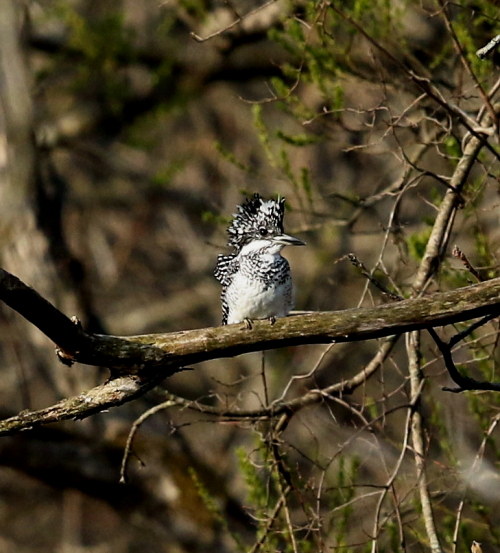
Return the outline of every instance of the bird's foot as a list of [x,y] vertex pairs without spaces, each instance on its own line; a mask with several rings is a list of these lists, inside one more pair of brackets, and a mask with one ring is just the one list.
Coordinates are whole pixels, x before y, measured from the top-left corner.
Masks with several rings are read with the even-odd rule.
[[243,321],[244,321],[245,325],[245,328],[248,330],[252,330],[253,326],[252,320],[249,318],[245,317]]

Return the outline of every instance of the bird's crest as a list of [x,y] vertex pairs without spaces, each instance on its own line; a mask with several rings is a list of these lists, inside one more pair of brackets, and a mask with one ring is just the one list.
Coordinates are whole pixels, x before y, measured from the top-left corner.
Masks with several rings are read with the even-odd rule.
[[254,240],[283,234],[283,228],[284,208],[285,198],[280,198],[277,200],[272,200],[264,201],[258,193],[255,193],[253,197],[247,200],[242,204],[238,206],[238,213],[234,214],[234,218],[231,224],[227,230],[229,237],[228,245],[233,247],[237,253],[244,245]]

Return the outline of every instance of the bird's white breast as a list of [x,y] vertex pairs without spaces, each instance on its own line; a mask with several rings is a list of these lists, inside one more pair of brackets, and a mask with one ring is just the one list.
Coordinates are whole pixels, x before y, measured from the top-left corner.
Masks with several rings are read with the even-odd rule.
[[236,273],[226,291],[225,300],[229,306],[228,324],[242,322],[245,318],[252,319],[261,319],[273,317],[284,317],[289,313],[293,306],[291,277],[287,271],[287,277],[270,283],[254,277],[243,270]]

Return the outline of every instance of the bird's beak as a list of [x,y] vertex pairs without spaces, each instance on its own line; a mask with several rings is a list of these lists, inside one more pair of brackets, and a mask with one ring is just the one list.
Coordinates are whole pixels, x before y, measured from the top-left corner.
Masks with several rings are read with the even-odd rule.
[[295,246],[302,246],[307,244],[297,238],[291,236],[289,235],[283,234],[278,236],[273,237],[273,241],[284,246],[292,245]]

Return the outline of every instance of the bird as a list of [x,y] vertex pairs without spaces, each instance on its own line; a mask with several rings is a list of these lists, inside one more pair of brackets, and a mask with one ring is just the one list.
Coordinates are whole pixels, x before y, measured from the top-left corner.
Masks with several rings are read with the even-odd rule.
[[248,328],[252,328],[252,321],[256,319],[269,319],[273,324],[278,317],[286,317],[294,306],[292,279],[289,263],[281,254],[283,247],[291,245],[297,246],[306,245],[303,241],[284,233],[283,225],[285,198],[265,200],[257,193],[239,206],[232,222],[227,231],[229,236],[228,245],[234,249],[230,255],[218,255],[214,275],[221,285],[222,325],[245,322]]

